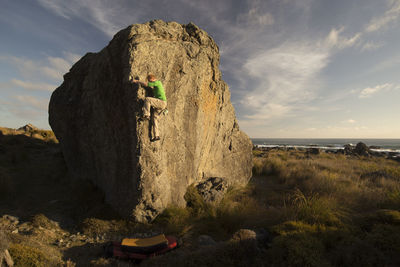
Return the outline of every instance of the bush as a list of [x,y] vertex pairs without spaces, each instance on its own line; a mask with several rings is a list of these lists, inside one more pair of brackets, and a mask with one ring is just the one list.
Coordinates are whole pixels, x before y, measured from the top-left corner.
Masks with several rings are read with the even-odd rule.
[[275,232],[281,235],[274,239],[271,249],[267,253],[272,265],[285,266],[330,266],[330,265],[325,256],[325,247],[323,241],[315,234],[320,232],[321,230],[318,226],[306,224],[305,223],[292,221],[293,222],[287,222],[279,226],[274,228]]
[[19,266],[30,267],[28,266],[37,267],[41,267],[54,266],[54,264],[51,260],[51,258],[42,251],[36,248],[28,246],[21,244],[12,244],[9,249],[10,254],[14,261],[15,265],[15,266]]
[[271,175],[280,176],[284,176],[287,174],[286,167],[287,167],[285,162],[279,157],[271,157],[267,158],[255,158],[253,161],[253,175],[261,175],[266,176]]
[[309,196],[305,196],[301,191],[296,189],[292,196],[292,203],[295,209],[295,215],[297,220],[301,220],[311,224],[321,224],[329,226],[336,226],[343,225],[342,220],[345,216],[345,212],[339,209],[335,199],[326,197],[321,197],[317,194],[313,194]]
[[386,196],[385,200],[379,205],[381,208],[393,209],[397,209],[400,210],[400,190],[395,190],[387,192],[386,191]]
[[82,231],[85,235],[92,236],[98,236],[109,233],[113,233],[117,232],[126,233],[130,228],[127,222],[122,220],[105,220],[94,218],[87,218],[82,222],[81,227]]
[[37,214],[32,217],[32,225],[36,227],[42,227],[47,229],[51,229],[58,228],[58,223],[55,222],[49,219],[43,214]]
[[9,240],[4,229],[0,227],[0,252],[5,250],[8,249],[9,244]]
[[395,225],[383,224],[378,224],[373,227],[371,232],[367,234],[366,240],[373,244],[377,248],[389,255],[400,255],[400,227]]
[[226,242],[210,247],[206,247],[202,249],[192,250],[183,248],[164,255],[160,257],[155,257],[142,262],[140,266],[182,266],[186,267],[209,266],[264,266],[265,262],[262,260],[262,256],[259,249],[254,247],[254,242]]
[[334,241],[337,241],[331,245],[333,246],[327,256],[332,264],[332,265],[337,266],[364,266],[368,267],[381,266],[387,266],[391,260],[386,257],[381,251],[376,248],[372,244],[349,233],[345,233],[347,234],[340,239]]
[[215,213],[212,205],[205,202],[203,198],[198,191],[195,186],[192,185],[187,188],[186,194],[185,192],[184,198],[190,211],[193,216],[204,216],[211,215]]
[[163,226],[167,232],[175,234],[182,234],[185,230],[186,227],[189,227],[191,217],[190,212],[187,208],[171,207],[167,207],[161,214],[156,217],[153,223]]
[[264,171],[265,159],[255,158],[253,161],[253,166],[252,170],[253,176],[256,175],[256,176],[261,175],[267,174],[266,173],[264,173]]

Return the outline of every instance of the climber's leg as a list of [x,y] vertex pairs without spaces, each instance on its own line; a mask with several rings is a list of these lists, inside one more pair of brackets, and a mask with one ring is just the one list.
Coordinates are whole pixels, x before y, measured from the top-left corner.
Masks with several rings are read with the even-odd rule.
[[167,104],[166,101],[161,100],[156,98],[150,97],[146,97],[144,102],[143,111],[143,116],[146,117],[150,117],[150,108],[153,107],[157,109],[165,109]]

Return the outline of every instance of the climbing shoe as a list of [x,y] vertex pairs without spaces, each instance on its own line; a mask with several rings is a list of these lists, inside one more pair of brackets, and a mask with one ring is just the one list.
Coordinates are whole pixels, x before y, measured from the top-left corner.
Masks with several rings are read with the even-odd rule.
[[151,142],[154,142],[160,140],[160,138],[161,137],[158,136],[154,137],[152,140],[151,138]]

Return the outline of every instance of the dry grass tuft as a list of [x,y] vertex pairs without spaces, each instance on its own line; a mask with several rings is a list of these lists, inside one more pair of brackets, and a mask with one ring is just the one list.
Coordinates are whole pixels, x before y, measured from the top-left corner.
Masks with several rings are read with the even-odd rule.
[[1,226],[0,229],[0,251],[4,251],[4,250],[8,249],[9,245],[9,239],[5,231]]
[[53,261],[51,257],[42,251],[37,248],[28,246],[23,244],[11,244],[9,250],[10,254],[14,260],[15,266],[39,266],[37,267],[55,266],[57,263]]

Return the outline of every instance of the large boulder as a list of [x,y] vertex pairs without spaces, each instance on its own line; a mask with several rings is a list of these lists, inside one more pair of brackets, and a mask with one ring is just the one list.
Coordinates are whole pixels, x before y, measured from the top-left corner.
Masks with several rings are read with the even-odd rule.
[[[53,92],[49,106],[49,122],[59,141],[68,167],[74,176],[91,180],[104,191],[107,202],[123,215],[128,216],[133,215],[137,221],[150,221],[168,205],[185,206],[184,195],[189,185],[197,185],[214,177],[219,177],[225,180],[228,185],[245,185],[251,176],[252,160],[252,144],[247,135],[240,131],[230,99],[230,93],[228,87],[221,77],[218,47],[209,35],[192,23],[185,25],[157,20],[142,24],[132,25],[117,33],[109,44],[98,53],[89,53],[76,63],[65,76],[62,85]],[[149,72],[153,73],[163,82],[166,92],[169,113],[162,116],[160,124],[161,140],[156,142],[150,142],[150,121],[139,121],[146,91],[142,86],[130,82],[130,76],[144,81]]]

